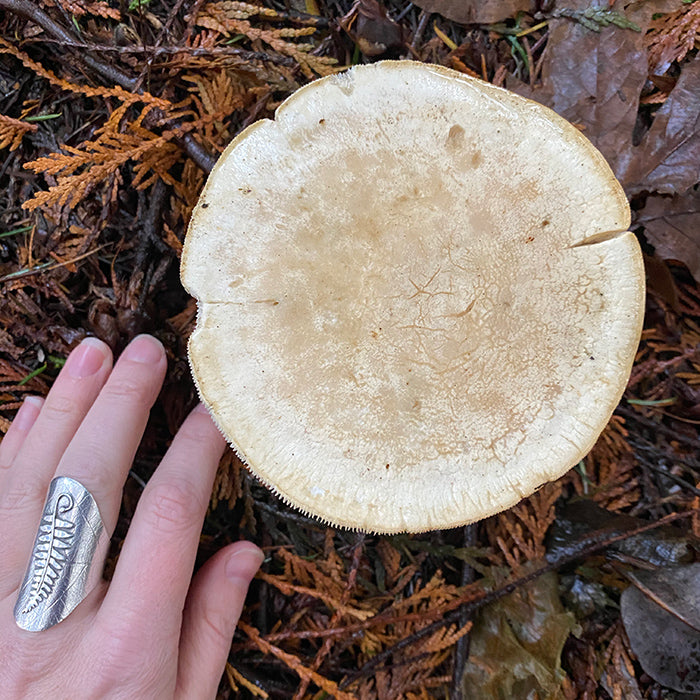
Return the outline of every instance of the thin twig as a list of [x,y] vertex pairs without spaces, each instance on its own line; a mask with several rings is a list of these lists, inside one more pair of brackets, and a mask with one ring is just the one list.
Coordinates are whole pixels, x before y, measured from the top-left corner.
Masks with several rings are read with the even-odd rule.
[[655,432],[659,432],[664,434],[673,439],[688,445],[700,451],[700,440],[691,437],[673,429],[667,426],[662,422],[657,422],[650,419],[637,410],[632,410],[621,405],[616,409],[616,413],[620,414],[627,420],[637,421],[639,423]]
[[228,46],[199,47],[195,46],[162,46],[155,48],[143,45],[112,46],[79,41],[62,41],[58,39],[39,40],[29,39],[24,41],[25,45],[37,43],[45,44],[50,43],[60,44],[60,46],[98,53],[109,53],[129,55],[152,53],[156,57],[184,54],[190,57],[233,57],[240,58],[242,62],[261,61],[292,68],[298,65],[292,57],[273,54],[262,51],[255,51]]
[[641,462],[643,467],[652,471],[674,482],[686,490],[697,496],[700,496],[700,489],[687,482],[686,480],[679,476],[661,468],[655,466],[645,461]]
[[430,13],[422,9],[420,16],[417,28],[410,45],[412,49],[417,50],[418,45],[422,39],[424,33],[429,21],[431,13]]

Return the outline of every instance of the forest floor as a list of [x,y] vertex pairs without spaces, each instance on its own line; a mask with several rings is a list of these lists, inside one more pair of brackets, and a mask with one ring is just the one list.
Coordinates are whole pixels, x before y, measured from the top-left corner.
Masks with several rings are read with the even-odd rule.
[[416,535],[375,536],[331,529],[287,507],[257,482],[231,453],[222,460],[201,542],[199,563],[228,542],[247,536],[268,555],[236,634],[219,697],[319,698],[411,698],[648,699],[700,697],[700,580],[695,563],[700,525],[700,134],[700,1],[656,0],[591,4],[592,0],[384,0],[266,0],[259,5],[217,0],[0,0],[0,428],[4,432],[26,393],[45,394],[71,348],[88,334],[97,335],[118,352],[139,332],[153,332],[167,347],[170,371],[128,482],[109,565],[113,565],[141,490],[196,396],[185,350],[196,319],[196,304],[181,287],[178,262],[190,214],[216,157],[241,129],[273,112],[288,95],[307,82],[357,63],[399,58],[440,64],[517,92],[552,107],[582,131],[603,153],[629,197],[635,231],[645,252],[648,292],[644,331],[628,387],[617,410],[591,453],[573,471],[502,514],[463,528]]

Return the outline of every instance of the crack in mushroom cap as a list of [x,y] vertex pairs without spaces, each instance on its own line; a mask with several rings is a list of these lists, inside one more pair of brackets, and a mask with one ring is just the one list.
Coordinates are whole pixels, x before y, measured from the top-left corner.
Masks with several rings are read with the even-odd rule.
[[202,398],[223,433],[253,472],[289,503],[332,524],[376,532],[423,531],[469,523],[505,509],[567,471],[590,450],[623,393],[641,333],[644,295],[643,265],[624,193],[601,155],[576,129],[546,107],[444,68],[411,62],[380,62],[319,80],[297,91],[278,108],[275,120],[258,121],[232,141],[212,172],[190,223],[182,259],[182,281],[198,301],[198,323],[189,345],[191,367]]

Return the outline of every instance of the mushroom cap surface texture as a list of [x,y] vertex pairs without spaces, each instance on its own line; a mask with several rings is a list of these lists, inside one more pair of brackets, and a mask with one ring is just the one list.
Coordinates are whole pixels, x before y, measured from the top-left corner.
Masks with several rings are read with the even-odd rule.
[[201,397],[230,443],[258,477],[292,505],[331,524],[373,532],[416,532],[462,525],[504,510],[571,468],[590,450],[624,392],[641,332],[644,301],[644,270],[625,195],[602,156],[574,127],[547,108],[509,92],[442,67],[403,61],[360,66],[302,87],[278,108],[275,120],[262,120],[246,128],[226,149],[211,174],[190,222],[182,259],[182,282],[198,302],[198,323],[188,346],[191,366]]

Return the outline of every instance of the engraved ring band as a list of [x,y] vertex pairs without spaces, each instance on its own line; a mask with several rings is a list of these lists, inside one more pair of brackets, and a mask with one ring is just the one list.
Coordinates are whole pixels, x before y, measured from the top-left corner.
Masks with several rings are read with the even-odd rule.
[[94,588],[101,579],[109,542],[98,507],[91,493],[78,481],[64,476],[56,478],[51,482],[29,563],[14,610],[17,626],[28,631],[43,631],[64,620]]

